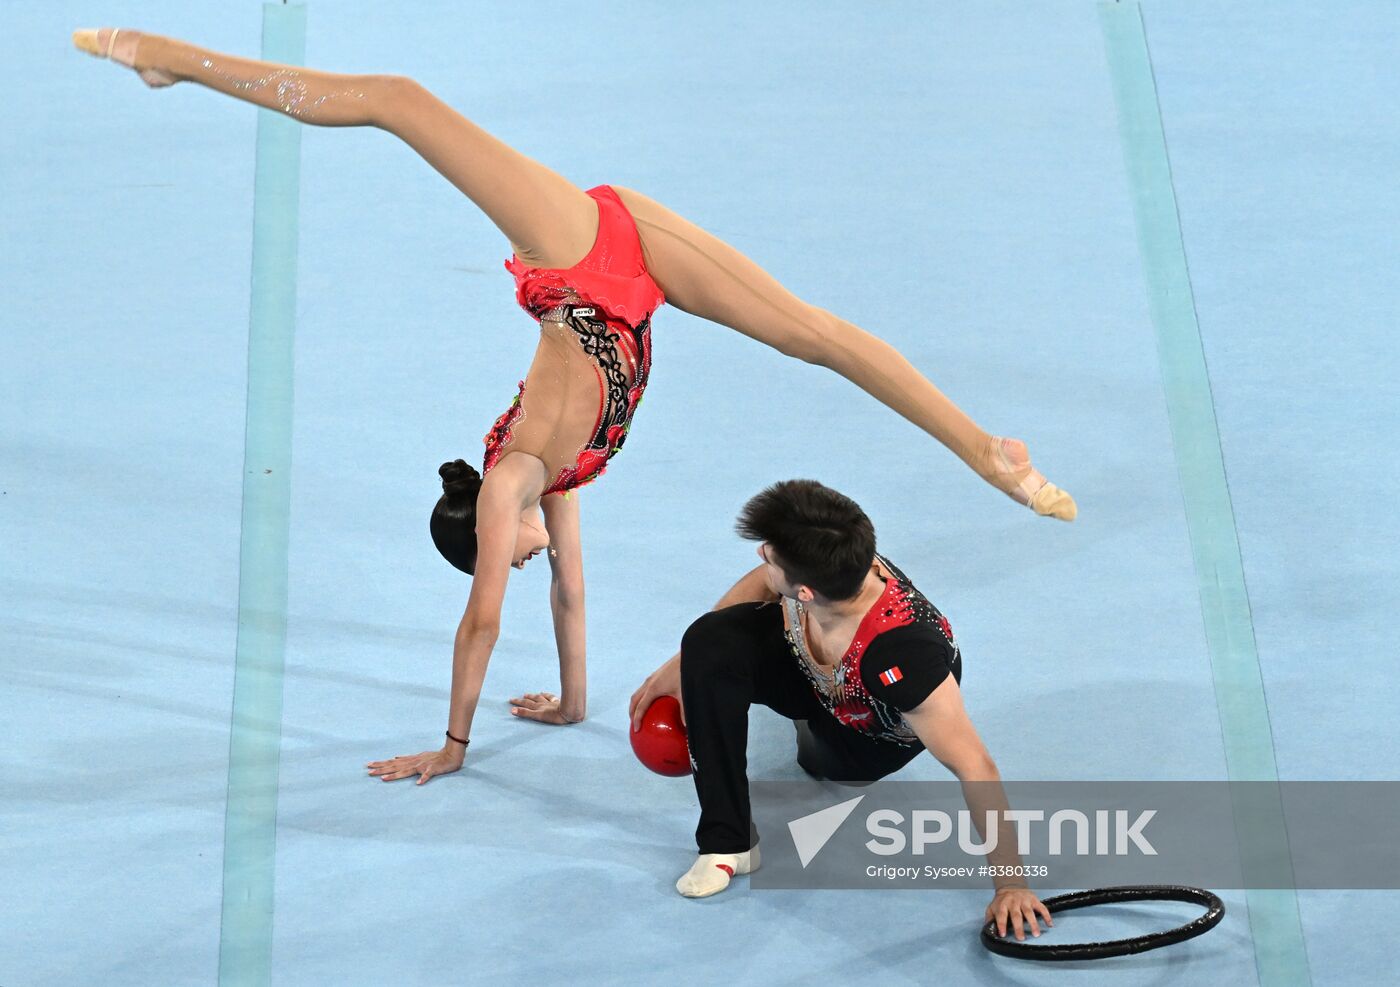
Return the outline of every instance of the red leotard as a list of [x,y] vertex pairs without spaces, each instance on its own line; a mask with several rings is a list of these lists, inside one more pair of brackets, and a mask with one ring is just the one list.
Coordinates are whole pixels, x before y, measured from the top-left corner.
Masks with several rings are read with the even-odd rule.
[[[592,249],[580,262],[568,269],[529,268],[514,256],[504,264],[516,279],[518,303],[544,326],[548,323],[569,328],[573,342],[589,360],[597,381],[597,415],[592,432],[568,463],[550,461],[561,457],[540,451],[551,444],[547,438],[537,438],[527,450],[537,455],[555,472],[545,494],[566,491],[590,482],[603,472],[606,462],[620,449],[646,385],[650,364],[650,316],[664,301],[664,295],[646,270],[638,232],[630,213],[610,186],[598,186],[587,193],[597,204],[599,216],[598,233]],[[517,438],[517,427],[527,415],[526,382],[521,382],[520,391],[510,409],[498,419],[486,437],[484,472],[488,472]],[[554,409],[544,408],[539,414],[547,417]]]

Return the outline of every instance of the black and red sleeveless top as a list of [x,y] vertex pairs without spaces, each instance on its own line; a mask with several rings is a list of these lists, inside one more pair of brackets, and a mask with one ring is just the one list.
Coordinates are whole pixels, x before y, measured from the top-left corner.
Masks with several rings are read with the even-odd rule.
[[819,701],[843,725],[879,740],[911,747],[921,743],[901,714],[917,707],[950,675],[961,681],[961,655],[949,622],[897,567],[877,555],[875,562],[891,576],[881,597],[864,616],[847,651],[833,669],[822,668],[812,657],[803,630],[803,605],[794,599],[784,598],[786,637],[793,655],[811,683]]

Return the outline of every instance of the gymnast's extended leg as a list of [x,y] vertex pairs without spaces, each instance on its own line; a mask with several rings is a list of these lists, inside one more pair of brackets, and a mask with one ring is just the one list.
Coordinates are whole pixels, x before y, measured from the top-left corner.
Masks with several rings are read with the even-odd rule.
[[[586,255],[597,233],[597,210],[589,196],[567,180],[486,133],[409,78],[389,75],[343,75],[228,56],[158,35],[105,29],[75,32],[74,41],[82,49],[132,67],[152,86],[191,81],[308,123],[326,126],[374,126],[399,136],[484,211],[510,241],[520,259],[531,266],[567,268]],[[1071,520],[1077,512],[1072,498],[1033,470],[1024,443],[987,434],[889,344],[831,313],[803,302],[737,250],[645,196],[619,187],[618,192],[636,220],[650,271],[672,305],[729,327],[805,361],[829,367],[938,439],[987,481],[1039,513]]]
[[637,222],[649,271],[672,305],[692,314],[729,327],[798,358],[834,370],[943,443],[989,483],[1043,515],[1072,520],[1078,512],[1072,498],[1033,469],[1024,442],[989,435],[886,342],[829,312],[801,301],[739,251],[641,193],[614,186]]
[[411,79],[395,75],[330,73],[221,54],[164,36],[104,28],[75,32],[74,41],[81,49],[134,68],[152,87],[187,80],[311,124],[326,126],[373,126],[398,136],[486,213],[509,240],[522,261],[534,267],[570,267],[587,254],[597,233],[597,207],[587,194],[561,176],[486,133]]

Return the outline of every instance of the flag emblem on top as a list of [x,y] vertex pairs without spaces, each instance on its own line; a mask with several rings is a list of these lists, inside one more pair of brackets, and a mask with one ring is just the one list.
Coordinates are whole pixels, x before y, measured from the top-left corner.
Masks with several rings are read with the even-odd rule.
[[887,686],[891,686],[902,679],[902,674],[898,666],[894,666],[880,674],[879,678],[882,683]]

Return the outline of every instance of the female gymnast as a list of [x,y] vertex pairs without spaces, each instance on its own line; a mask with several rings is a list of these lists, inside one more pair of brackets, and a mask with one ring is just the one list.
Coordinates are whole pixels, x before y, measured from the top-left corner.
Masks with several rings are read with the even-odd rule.
[[420,781],[461,768],[490,653],[496,641],[508,572],[548,548],[553,574],[551,597],[561,665],[561,695],[534,692],[511,700],[514,715],[554,724],[578,722],[585,714],[583,586],[578,504],[567,492],[596,478],[622,444],[645,387],[650,366],[650,316],[663,301],[769,345],[789,356],[834,370],[940,441],[990,484],[1043,516],[1073,520],[1075,501],[1033,469],[1024,442],[987,434],[888,343],[827,311],[803,302],[741,253],[639,192],[605,185],[586,191],[492,137],[408,77],[336,74],[224,55],[173,39],[120,28],[75,31],[77,48],[134,69],[153,89],[187,80],[316,126],[374,126],[399,137],[481,209],[505,236],[515,252],[506,265],[516,280],[518,303],[540,323],[540,343],[519,395],[488,433],[483,478],[461,460],[441,467],[444,492],[430,524],[435,543],[450,563],[476,577],[455,640],[448,738],[441,750],[370,763],[369,773],[388,781],[417,775]]

